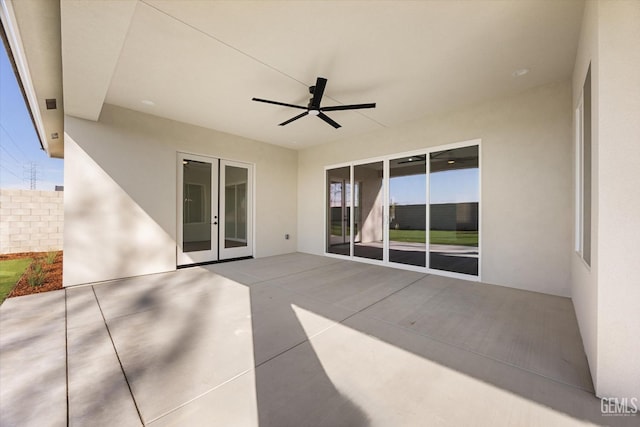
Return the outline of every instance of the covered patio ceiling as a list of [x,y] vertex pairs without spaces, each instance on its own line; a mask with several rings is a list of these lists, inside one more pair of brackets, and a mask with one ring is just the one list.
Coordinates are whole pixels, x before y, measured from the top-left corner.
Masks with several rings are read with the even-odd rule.
[[[97,121],[104,102],[126,108],[292,148],[302,148],[402,123],[425,115],[512,94],[539,85],[569,77],[573,66],[583,8],[583,1],[385,1],[373,2],[351,1],[203,1],[137,0],[93,2],[61,1],[65,113]],[[377,102],[376,110],[333,112],[329,115],[343,126],[338,131],[315,117],[306,117],[282,128],[276,125],[298,114],[299,110],[251,102],[252,96],[305,105],[309,98],[308,88],[320,75],[328,79],[323,105]],[[531,71],[520,78],[512,75],[519,68]]]

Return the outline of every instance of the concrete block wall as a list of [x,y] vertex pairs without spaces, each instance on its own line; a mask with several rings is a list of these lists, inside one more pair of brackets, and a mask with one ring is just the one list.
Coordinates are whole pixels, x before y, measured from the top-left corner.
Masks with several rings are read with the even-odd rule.
[[63,191],[54,191],[0,189],[0,253],[5,254],[23,252],[41,252],[53,250],[62,250],[64,217],[63,200]]

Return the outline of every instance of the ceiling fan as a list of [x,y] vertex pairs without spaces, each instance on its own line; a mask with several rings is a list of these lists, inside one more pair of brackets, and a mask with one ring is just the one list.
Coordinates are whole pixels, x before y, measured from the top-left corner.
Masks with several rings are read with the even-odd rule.
[[359,109],[375,108],[376,104],[374,103],[345,105],[322,107],[320,105],[327,81],[327,79],[318,76],[315,86],[310,86],[309,91],[312,96],[307,106],[301,106],[280,102],[257,98],[252,98],[253,101],[261,102],[289,107],[306,110],[302,113],[294,117],[279,124],[281,126],[286,125],[305,116],[310,115],[318,117],[335,128],[339,128],[342,126],[323,113],[326,111],[335,111]]

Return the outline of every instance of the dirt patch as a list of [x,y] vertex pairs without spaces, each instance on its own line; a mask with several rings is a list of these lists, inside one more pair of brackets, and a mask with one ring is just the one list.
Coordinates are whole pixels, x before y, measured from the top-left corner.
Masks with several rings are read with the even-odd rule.
[[8,254],[0,255],[0,260],[5,260],[25,258],[29,258],[42,261],[42,269],[45,275],[44,282],[41,286],[34,287],[28,284],[26,275],[28,274],[29,268],[23,275],[8,296],[8,298],[45,292],[62,289],[62,277],[63,255],[62,251],[57,251],[53,262],[49,265],[45,260],[48,253],[28,253]]

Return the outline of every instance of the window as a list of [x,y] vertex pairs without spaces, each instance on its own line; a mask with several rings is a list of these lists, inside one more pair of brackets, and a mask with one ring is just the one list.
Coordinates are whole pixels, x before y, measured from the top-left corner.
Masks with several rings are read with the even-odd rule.
[[473,140],[370,159],[365,159],[344,164],[325,167],[326,254],[342,256],[361,261],[438,274],[480,280],[480,140]]
[[389,217],[388,223],[389,231],[389,262],[425,267],[426,263],[427,213],[426,203],[427,189],[427,156],[425,152],[421,154],[401,157],[389,160],[389,189],[388,193]]
[[326,248],[327,252],[336,254],[349,255],[350,251],[351,234],[350,223],[350,193],[351,189],[350,166],[332,169],[327,171],[327,243]]
[[429,246],[429,266],[433,269],[477,276],[479,271],[479,146],[471,146],[432,152],[429,157],[429,184],[430,221]]
[[384,169],[382,161],[354,165],[354,181],[359,182],[359,197],[354,207],[358,212],[358,216],[353,221],[358,225],[358,229],[354,236],[354,256],[378,260],[383,260],[384,211],[383,200],[384,191],[383,187],[384,179]]
[[205,197],[204,185],[195,183],[186,183],[184,192],[185,194],[185,206],[184,223],[189,224],[205,222],[205,208],[206,204]]
[[247,242],[247,190],[248,170],[245,168],[235,167],[227,165],[225,171],[225,248],[246,246]]
[[576,204],[576,211],[575,250],[587,264],[591,266],[591,196],[592,170],[591,161],[592,157],[591,140],[591,75],[589,66],[584,83],[582,97],[576,110]]

